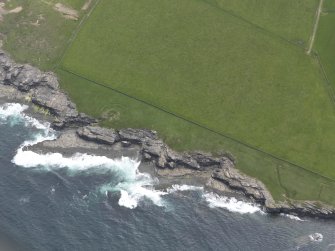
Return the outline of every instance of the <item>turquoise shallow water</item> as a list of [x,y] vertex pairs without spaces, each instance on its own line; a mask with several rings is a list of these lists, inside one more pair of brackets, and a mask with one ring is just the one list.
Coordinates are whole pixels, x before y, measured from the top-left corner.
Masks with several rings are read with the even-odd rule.
[[[47,138],[46,128],[23,116],[24,110],[9,111],[7,107],[2,105],[0,111],[0,234],[11,246],[21,250],[81,250],[85,251],[112,250],[335,250],[335,221],[304,219],[300,221],[283,216],[274,217],[261,213],[255,206],[241,203],[211,194],[199,188],[185,187],[175,187],[169,191],[160,191],[154,187],[160,182],[145,174],[138,173],[136,162],[128,159],[118,160],[88,156],[79,156],[71,159],[58,155],[35,155],[17,152],[23,142],[34,139],[39,135]],[[318,233],[322,235],[322,241],[312,241],[310,234]],[[0,250],[9,250],[0,239]],[[112,192],[110,196],[106,196],[106,191]]]

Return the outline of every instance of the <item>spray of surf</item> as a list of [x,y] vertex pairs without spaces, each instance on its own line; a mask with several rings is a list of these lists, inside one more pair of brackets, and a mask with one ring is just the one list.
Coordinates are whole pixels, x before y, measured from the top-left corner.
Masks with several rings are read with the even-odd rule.
[[43,171],[48,171],[58,169],[67,169],[69,174],[74,175],[84,172],[88,172],[92,174],[107,174],[111,175],[113,180],[109,184],[105,184],[98,190],[103,193],[111,192],[120,193],[119,205],[125,207],[133,209],[137,207],[142,200],[147,199],[151,201],[158,206],[165,206],[161,197],[167,193],[155,190],[154,186],[158,181],[154,179],[148,174],[139,172],[138,169],[140,162],[126,157],[119,159],[111,159],[104,156],[98,156],[86,154],[81,154],[77,153],[70,157],[66,157],[59,153],[52,153],[42,154],[27,150],[26,146],[31,146],[47,140],[52,140],[57,138],[55,131],[51,129],[49,123],[42,123],[24,113],[28,108],[28,106],[15,103],[8,103],[0,107],[0,121],[4,123],[8,123],[12,125],[22,123],[27,127],[33,128],[37,130],[32,139],[30,139],[22,143],[12,161],[16,165],[26,168]]
[[252,214],[258,212],[264,214],[264,213],[258,205],[248,202],[240,201],[233,197],[219,196],[218,194],[211,192],[206,192],[203,187],[198,186],[182,185],[172,185],[172,187],[167,189],[167,192],[171,194],[172,193],[182,192],[189,191],[195,191],[201,193],[202,197],[210,208],[223,208],[231,212],[243,214]]

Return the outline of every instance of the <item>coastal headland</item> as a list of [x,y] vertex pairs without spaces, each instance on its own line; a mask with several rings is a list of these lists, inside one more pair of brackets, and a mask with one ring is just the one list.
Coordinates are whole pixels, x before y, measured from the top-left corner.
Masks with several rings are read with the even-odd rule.
[[143,162],[152,163],[152,167],[157,177],[168,177],[173,180],[185,176],[201,180],[206,187],[227,193],[243,195],[245,199],[261,206],[266,213],[277,214],[281,213],[315,217],[330,218],[335,218],[335,208],[316,201],[296,201],[289,199],[285,201],[275,201],[267,190],[264,184],[257,180],[242,173],[236,169],[233,156],[224,154],[220,155],[214,155],[202,152],[176,152],[161,140],[155,131],[146,129],[138,129],[128,128],[115,130],[100,127],[97,120],[77,111],[76,106],[60,88],[56,75],[50,72],[44,72],[32,66],[15,63],[6,52],[0,51],[0,99],[9,102],[21,102],[39,108],[34,110],[37,116],[44,114],[51,123],[53,128],[60,133],[56,140],[42,142],[31,147],[31,151],[48,152],[62,152],[66,154],[73,154],[77,152],[89,153],[99,155],[109,155],[116,157],[127,155],[138,158]]

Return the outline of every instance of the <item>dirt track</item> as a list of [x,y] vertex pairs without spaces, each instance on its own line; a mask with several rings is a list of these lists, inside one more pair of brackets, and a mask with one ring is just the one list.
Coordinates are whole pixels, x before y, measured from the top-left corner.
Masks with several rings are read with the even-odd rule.
[[312,37],[311,35],[309,46],[307,52],[308,56],[311,52],[314,44],[316,33],[317,31],[320,18],[320,17],[322,10],[324,0],[320,0],[318,8],[316,13],[316,17],[313,29]]

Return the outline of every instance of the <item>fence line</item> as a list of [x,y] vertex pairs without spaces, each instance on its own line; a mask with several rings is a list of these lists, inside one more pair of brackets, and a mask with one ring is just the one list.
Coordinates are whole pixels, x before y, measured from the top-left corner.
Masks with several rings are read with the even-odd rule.
[[80,21],[79,23],[73,31],[68,39],[65,44],[65,47],[59,58],[53,68],[53,70],[57,69],[63,60],[66,53],[73,43],[77,37],[81,29],[81,28],[88,18],[96,8],[97,6],[101,1],[102,0],[96,0],[94,4],[87,13]]
[[335,91],[331,83],[325,70],[320,57],[318,53],[314,53],[314,55],[317,60],[317,62],[319,66],[321,71],[324,78],[325,87],[329,97],[335,109]]
[[306,47],[302,44],[297,43],[286,38],[267,29],[261,26],[256,24],[241,16],[234,13],[235,12],[230,11],[218,6],[218,5],[212,3],[207,0],[197,0],[204,2],[217,10],[229,15],[242,21],[252,26],[260,31],[265,34],[266,34],[275,39],[278,39],[284,42],[294,46],[300,49],[306,50]]

